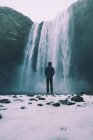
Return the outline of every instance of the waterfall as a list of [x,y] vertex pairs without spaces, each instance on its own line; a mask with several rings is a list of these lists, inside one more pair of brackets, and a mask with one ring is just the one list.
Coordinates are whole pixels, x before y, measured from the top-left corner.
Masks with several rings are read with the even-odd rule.
[[[25,55],[23,67],[22,78],[23,76],[21,84],[24,89],[25,87],[25,90],[44,92],[45,94],[45,77],[44,73],[45,67],[46,67],[48,62],[51,61],[55,70],[54,83],[55,87],[54,91],[57,92],[61,91],[62,92],[68,92],[69,82],[69,72],[70,54],[70,42],[69,35],[70,23],[70,19],[71,13],[68,11],[70,10],[67,10],[57,16],[53,21],[43,23],[40,35],[39,43],[40,44],[36,45],[38,34],[39,26],[41,26],[37,23],[38,24],[33,24],[30,31],[27,45],[25,51]],[[34,59],[33,60],[33,55],[37,52],[33,51],[35,50],[35,47],[39,48],[36,56],[38,58]],[[33,64],[35,60],[36,62],[36,71],[33,70]]]

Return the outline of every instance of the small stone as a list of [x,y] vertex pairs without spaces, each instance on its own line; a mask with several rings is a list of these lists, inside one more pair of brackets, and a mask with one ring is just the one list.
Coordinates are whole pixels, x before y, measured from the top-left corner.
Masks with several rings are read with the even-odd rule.
[[67,100],[59,100],[60,103],[64,105],[74,105],[76,103],[71,102],[66,99]]
[[60,105],[60,103],[53,103],[52,105],[56,107],[59,107]]
[[0,105],[0,107],[5,107],[2,105]]
[[43,97],[39,97],[41,96],[37,97],[39,100],[45,100],[45,98]]
[[5,104],[11,103],[9,99],[2,99],[1,98],[0,103],[7,103]]
[[28,100],[33,101],[37,101],[39,100],[35,98],[31,98]]
[[43,104],[38,104],[38,106],[43,106]]
[[3,117],[0,113],[0,119],[4,118]]
[[30,101],[28,104],[32,104]]
[[11,97],[16,98],[17,98],[17,95],[14,95]]
[[47,102],[46,105],[50,105],[54,102]]
[[25,109],[27,107],[23,106],[22,105],[21,109]]

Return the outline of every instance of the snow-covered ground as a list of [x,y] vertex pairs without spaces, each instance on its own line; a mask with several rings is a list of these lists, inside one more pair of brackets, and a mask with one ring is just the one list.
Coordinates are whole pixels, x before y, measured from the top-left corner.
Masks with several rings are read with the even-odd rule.
[[[47,99],[43,100],[33,101],[28,100],[31,98],[37,98],[35,97],[30,97],[25,95],[19,96],[21,95],[17,95],[17,98],[13,98],[12,96],[0,96],[0,99],[6,99],[4,98],[10,99],[11,103],[8,104],[0,103],[0,105],[2,105],[5,107],[0,107],[0,115],[1,113],[3,117],[4,118],[0,119],[0,140],[93,140],[93,97],[91,96],[84,95],[83,97],[85,101],[86,102],[77,103],[74,105],[69,106],[67,105],[62,105],[58,107],[55,107],[51,105],[47,105],[46,103],[49,102],[54,101],[52,102],[57,102],[62,99],[66,99],[67,97],[68,96],[61,95],[57,95],[54,97],[50,95],[46,97],[47,96],[42,96]],[[42,106],[38,106],[39,103],[44,105]],[[25,107],[25,109],[21,109],[21,107]],[[28,103],[32,103],[33,104],[28,104]]]

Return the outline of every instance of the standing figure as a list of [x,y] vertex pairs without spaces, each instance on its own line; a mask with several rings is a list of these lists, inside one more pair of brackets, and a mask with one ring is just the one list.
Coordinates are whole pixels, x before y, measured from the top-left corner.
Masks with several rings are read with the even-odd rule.
[[48,62],[48,65],[45,70],[46,82],[46,86],[47,94],[49,94],[49,86],[50,88],[51,94],[53,94],[53,76],[55,73],[54,68],[52,66],[52,62]]

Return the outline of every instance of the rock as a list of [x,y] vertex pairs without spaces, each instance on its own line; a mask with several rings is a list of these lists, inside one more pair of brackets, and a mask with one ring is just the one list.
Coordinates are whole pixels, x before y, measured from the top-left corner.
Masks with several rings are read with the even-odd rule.
[[80,102],[84,102],[84,99],[79,95],[77,95],[73,97],[72,96],[71,101]]
[[11,96],[14,98],[17,98],[17,96],[15,95]]
[[71,102],[66,99],[67,100],[59,100],[60,103],[64,105],[74,105],[76,103]]
[[26,96],[33,97],[35,96],[33,95],[27,94],[29,95]]
[[0,113],[0,119],[4,118],[3,117]]
[[52,105],[55,107],[59,107],[60,105],[60,103],[53,103]]
[[38,106],[43,106],[43,104],[38,104]]
[[11,103],[9,99],[2,99],[1,98],[0,103],[7,103],[5,104]]
[[21,109],[26,109],[26,107],[24,106],[22,106]]
[[50,105],[54,102],[47,102],[46,105]]
[[33,101],[37,101],[39,100],[35,98],[31,98],[28,100]]
[[18,67],[22,64],[24,53],[25,46],[27,37],[29,33],[31,27],[33,23],[29,18],[20,13],[16,11],[11,8],[5,7],[1,7],[0,5],[0,91],[11,91],[11,86],[16,84],[16,88],[18,88],[17,86],[19,86],[17,80],[16,81],[17,73],[17,67]]
[[5,107],[2,105],[0,105],[0,107]]
[[24,102],[23,101],[22,99],[14,99],[14,101]]
[[45,100],[45,98],[43,97],[38,97],[39,100]]
[[28,104],[32,104],[30,101]]

